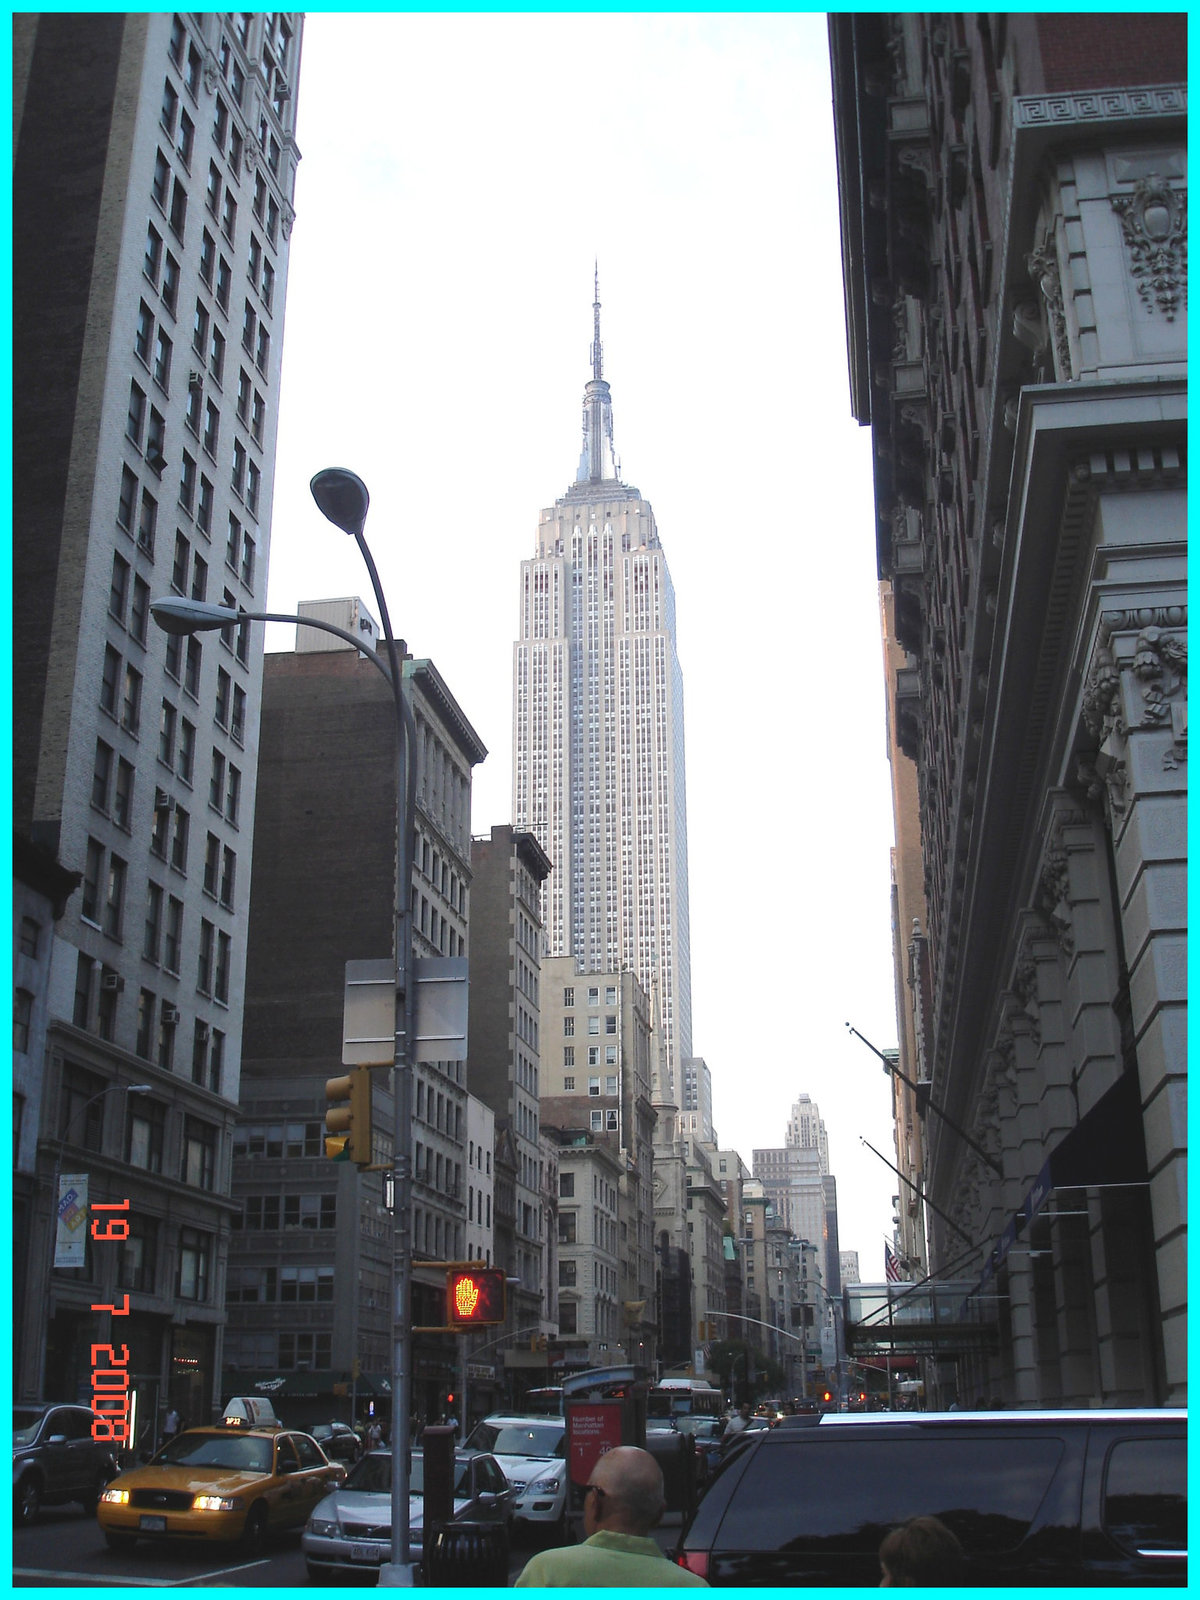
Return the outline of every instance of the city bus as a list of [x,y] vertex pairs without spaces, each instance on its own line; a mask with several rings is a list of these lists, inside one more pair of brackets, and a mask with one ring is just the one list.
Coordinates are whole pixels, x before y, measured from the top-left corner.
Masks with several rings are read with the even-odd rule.
[[690,1378],[666,1378],[661,1380],[650,1390],[647,1400],[647,1423],[673,1421],[678,1425],[679,1418],[688,1417],[717,1419],[724,1416],[725,1408],[722,1392],[702,1379]]

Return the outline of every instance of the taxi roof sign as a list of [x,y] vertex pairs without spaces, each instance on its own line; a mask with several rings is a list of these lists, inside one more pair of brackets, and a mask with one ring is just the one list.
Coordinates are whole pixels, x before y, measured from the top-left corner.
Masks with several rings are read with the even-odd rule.
[[259,1396],[236,1396],[228,1402],[222,1417],[222,1423],[229,1427],[279,1427],[280,1423],[269,1400]]

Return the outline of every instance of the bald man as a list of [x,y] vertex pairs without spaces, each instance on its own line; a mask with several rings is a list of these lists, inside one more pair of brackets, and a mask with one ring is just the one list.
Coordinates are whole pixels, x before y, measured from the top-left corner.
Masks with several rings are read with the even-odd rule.
[[644,1449],[622,1445],[599,1457],[589,1479],[584,1500],[584,1542],[577,1546],[539,1552],[527,1564],[513,1586],[540,1587],[708,1587],[704,1579],[669,1561],[649,1535],[666,1510],[663,1477],[657,1462]]

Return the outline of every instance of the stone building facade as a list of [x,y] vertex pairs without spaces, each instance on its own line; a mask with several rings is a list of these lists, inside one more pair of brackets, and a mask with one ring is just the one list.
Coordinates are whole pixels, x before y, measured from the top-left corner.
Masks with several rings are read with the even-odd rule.
[[1018,1404],[1180,1402],[1186,1395],[1185,1161],[1186,569],[1186,31],[1178,14],[1070,15],[869,13],[830,18],[853,412],[873,432],[879,573],[894,593],[894,636],[906,659],[888,685],[897,743],[915,763],[928,920],[928,1012],[916,1019],[933,1095],[987,1152],[984,1160],[944,1120],[924,1119],[929,1199],[972,1241],[968,1249],[936,1213],[928,1218],[930,1268],[995,1307],[995,1351],[960,1362],[960,1383]]
[[[385,1175],[327,1159],[324,1151],[325,1083],[341,1074],[346,961],[386,959],[392,948],[395,868],[395,713],[390,689],[372,665],[353,650],[298,650],[265,658],[254,897],[249,929],[243,1078],[233,1168],[234,1230],[230,1264],[224,1387],[233,1394],[261,1378],[284,1379],[288,1396],[308,1395],[327,1411],[335,1384],[346,1383],[358,1361],[361,1395],[387,1395],[392,1356],[392,1219]],[[406,659],[418,739],[412,938],[417,957],[467,955],[470,906],[470,771],[487,753],[431,661]],[[468,1214],[468,1196],[479,1180],[472,1173],[466,1062],[420,1062],[413,1068],[412,1185],[413,1249],[415,1260],[463,1259],[468,1243],[488,1243]],[[413,1407],[427,1416],[441,1414],[458,1366],[449,1341],[418,1335],[413,1348]],[[393,1118],[388,1070],[373,1072],[372,1149],[378,1164],[391,1161]],[[413,1300],[420,1325],[444,1321],[444,1275],[416,1267]],[[485,1149],[483,1184],[492,1187],[492,1249],[500,1250],[500,1178]],[[298,1328],[295,1300],[310,1301]]]
[[[262,652],[261,632],[248,624],[207,640],[168,638],[152,623],[150,600],[171,593],[260,609],[265,597],[294,183],[299,154],[294,137],[303,18],[297,13],[17,14],[13,26],[13,788],[15,832],[79,882],[56,916],[42,917],[37,960],[44,964],[35,1055],[17,1076],[38,1083],[17,1164],[26,1170],[36,1137],[27,1275],[16,1330],[15,1392],[20,1398],[89,1399],[92,1341],[111,1336],[102,1304],[127,1302],[136,1444],[152,1445],[170,1405],[191,1421],[208,1421],[219,1393],[233,1124],[238,1094]],[[61,1174],[87,1176],[90,1204],[130,1202],[129,1237],[89,1251],[83,1266],[52,1267],[56,1185]]]

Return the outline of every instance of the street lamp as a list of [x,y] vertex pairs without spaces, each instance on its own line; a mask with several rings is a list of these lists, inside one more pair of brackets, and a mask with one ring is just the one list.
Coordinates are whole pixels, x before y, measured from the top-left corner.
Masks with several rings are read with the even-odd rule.
[[255,612],[174,598],[152,601],[151,611],[160,627],[169,633],[185,634],[222,628],[244,621],[280,622],[312,627],[343,639],[373,664],[390,685],[396,722],[396,823],[393,962],[395,977],[393,1076],[393,1258],[394,1280],[392,1396],[391,1559],[380,1568],[379,1586],[414,1586],[410,1549],[408,1428],[411,1411],[411,1164],[412,1076],[411,1063],[415,986],[409,979],[412,956],[411,886],[416,795],[416,724],[404,685],[401,650],[394,636],[378,572],[363,533],[370,495],[358,475],[343,469],[327,469],[316,474],[309,485],[318,508],[332,522],[355,539],[366,564],[380,615],[388,662],[349,631],[317,618]]
[[151,1093],[154,1087],[149,1084],[138,1084],[126,1085],[110,1082],[90,1097],[76,1110],[72,1112],[59,1139],[54,1173],[51,1181],[52,1203],[52,1223],[51,1232],[53,1250],[57,1253],[57,1231],[60,1200],[59,1190],[64,1152],[70,1136],[72,1123],[78,1118],[85,1118],[89,1108],[115,1089],[121,1089],[125,1094],[143,1095]]

